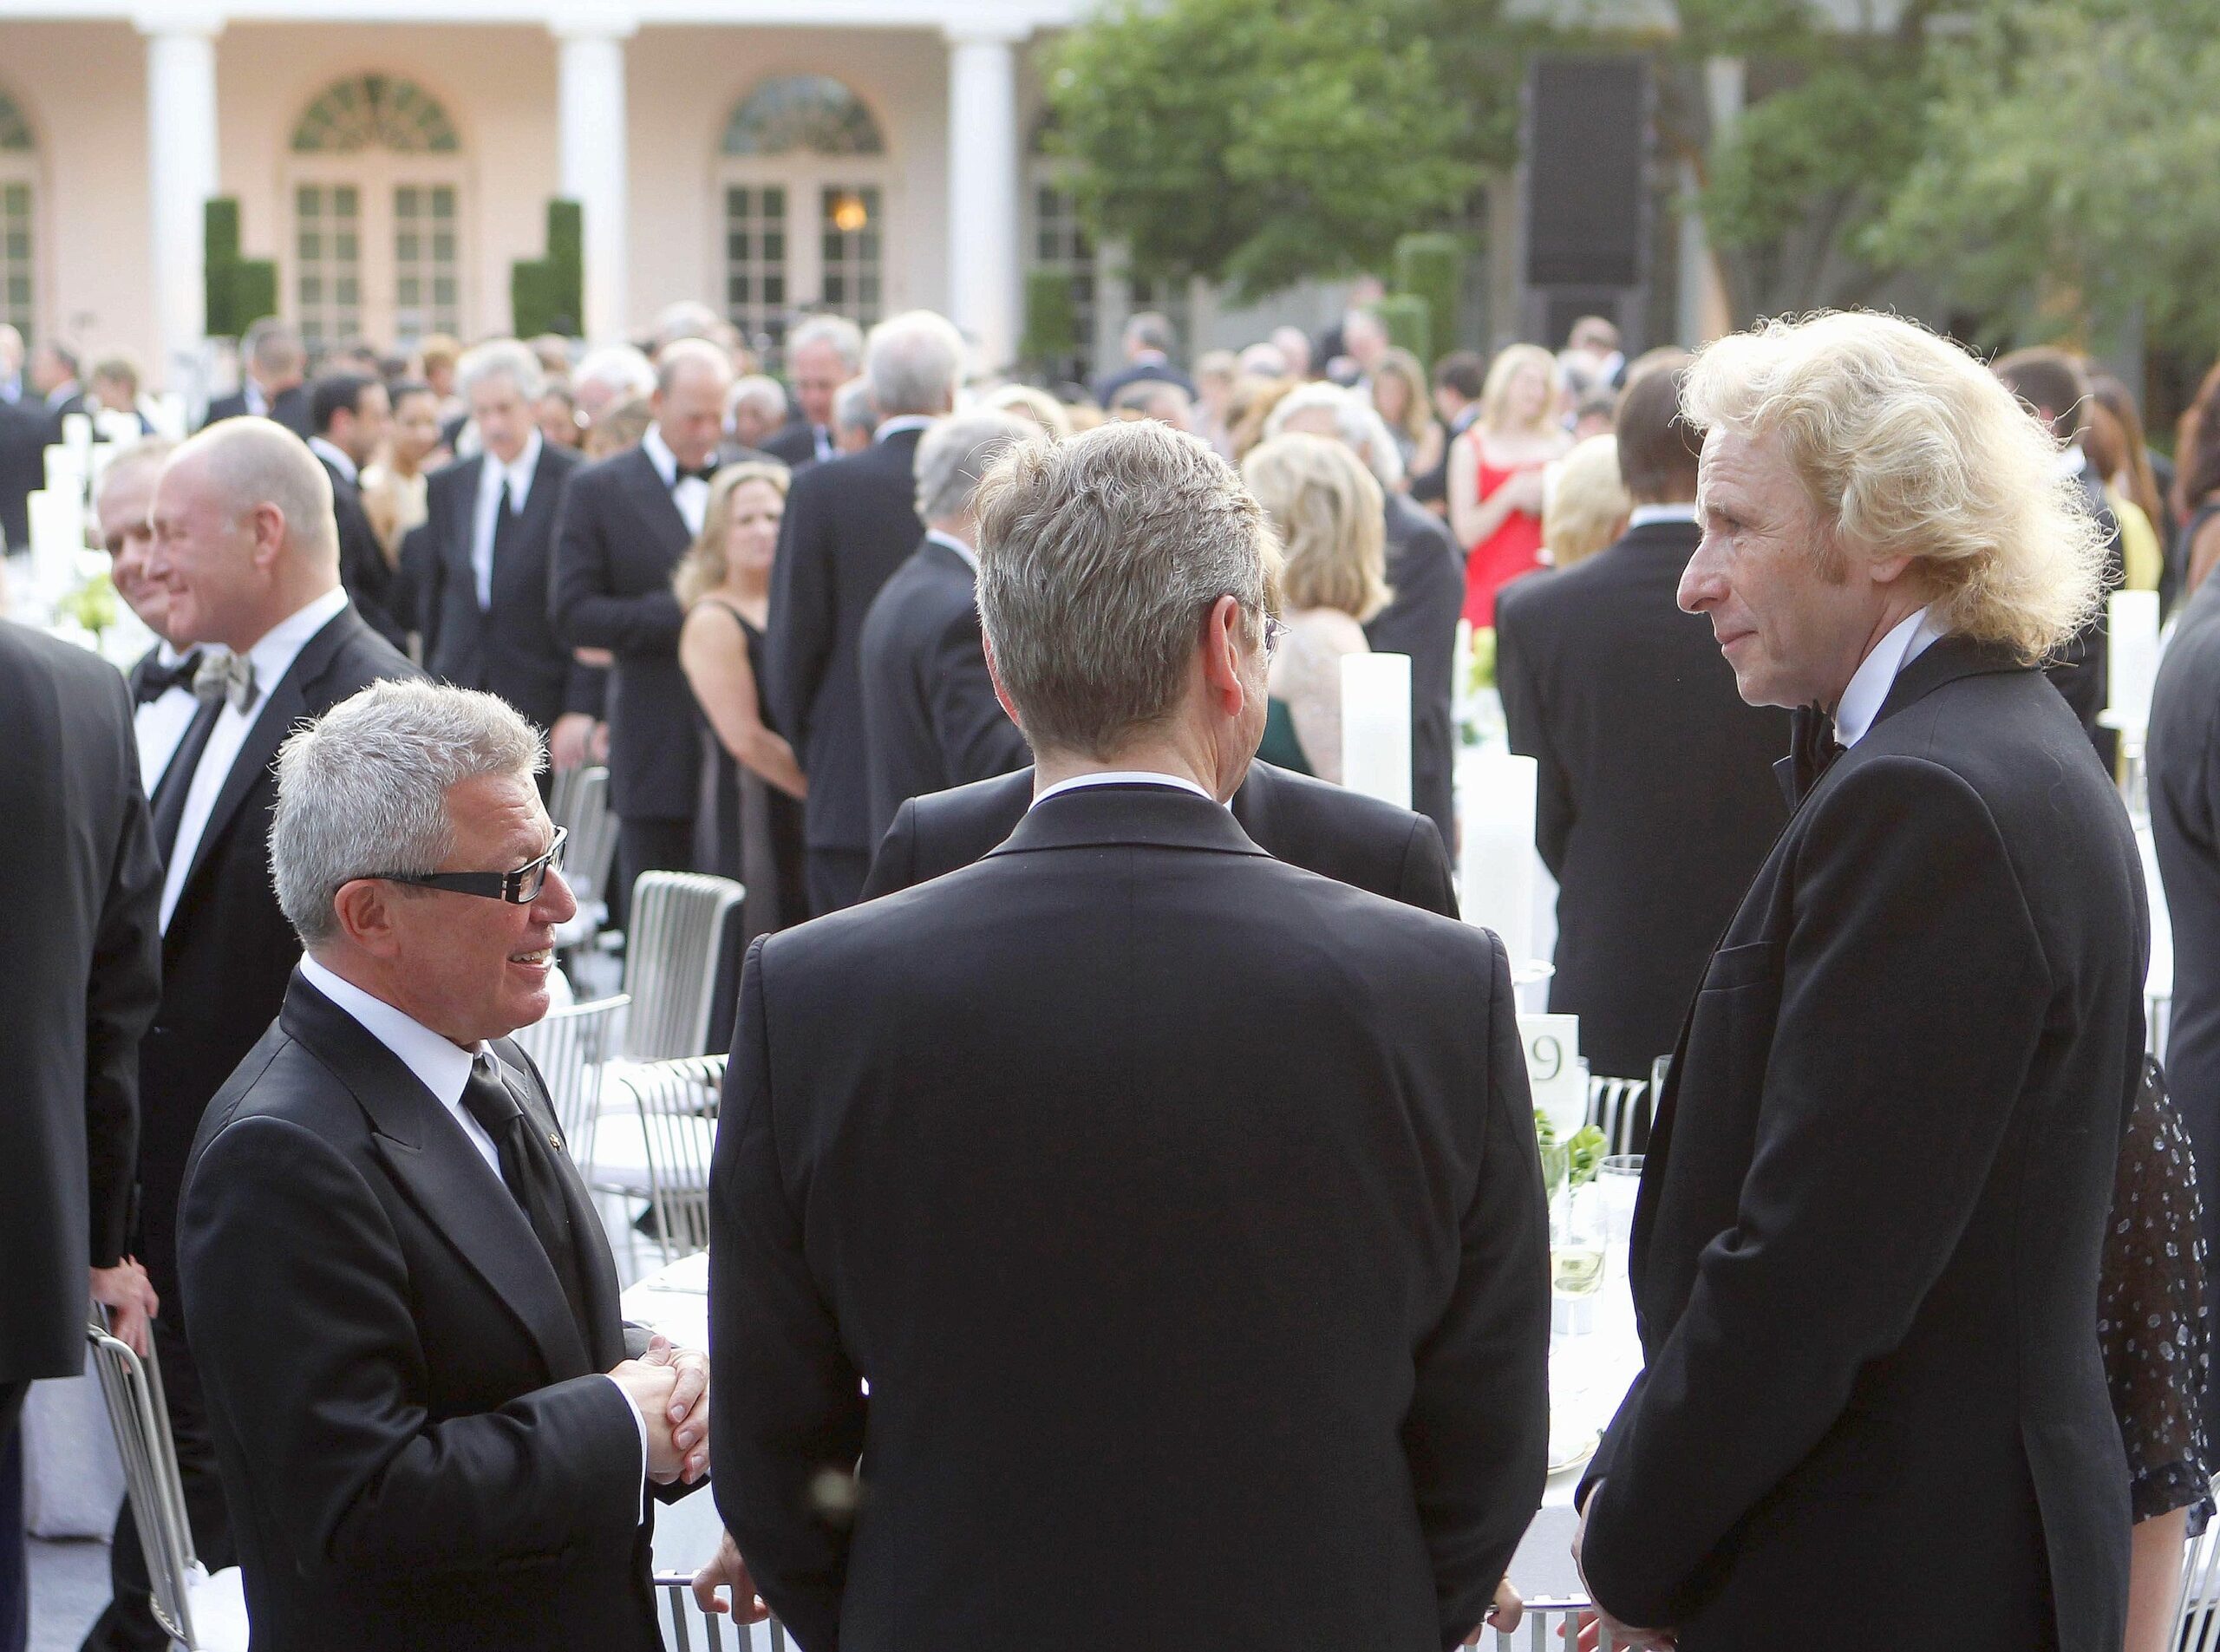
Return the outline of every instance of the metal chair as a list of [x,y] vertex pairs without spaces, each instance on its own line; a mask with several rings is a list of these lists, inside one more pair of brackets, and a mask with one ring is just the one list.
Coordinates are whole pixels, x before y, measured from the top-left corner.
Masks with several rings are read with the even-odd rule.
[[578,903],[579,914],[558,930],[558,944],[567,948],[582,944],[608,924],[607,893],[617,848],[618,822],[609,804],[609,772],[604,767],[572,769],[558,778],[550,818],[570,829],[564,873]]
[[149,1577],[151,1609],[159,1624],[185,1652],[244,1652],[249,1639],[241,1573],[235,1566],[211,1576],[194,1556],[190,1527],[157,1365],[141,1360],[128,1346],[95,1323],[87,1329],[93,1361],[125,1471],[127,1499],[139,1532]]
[[604,1065],[607,1060],[617,1021],[630,1002],[624,995],[551,1010],[541,1021],[513,1035],[541,1070],[572,1160],[590,1180],[602,1100]]
[[1613,1155],[1642,1152],[1652,1117],[1651,1085],[1648,1081],[1598,1076],[1590,1079],[1587,1122],[1602,1131],[1610,1144],[1606,1151]]
[[690,1574],[659,1571],[652,1579],[656,1590],[663,1596],[667,1623],[666,1643],[675,1652],[693,1652],[696,1629],[702,1636],[702,1645],[714,1652],[721,1652],[726,1646],[758,1652],[785,1652],[790,1642],[775,1617],[753,1626],[734,1623],[729,1616],[703,1613],[692,1596]]
[[634,885],[622,988],[632,999],[621,1052],[630,1060],[653,1061],[701,1055],[706,1051],[717,982],[717,969],[728,916],[745,898],[741,884],[699,873],[646,872]]
[[[1539,1597],[1525,1602],[1520,1627],[1513,1635],[1493,1630],[1483,1630],[1482,1643],[1494,1647],[1498,1652],[1510,1652],[1523,1642],[1535,1652],[1557,1652],[1577,1644],[1577,1624],[1582,1616],[1593,1610],[1587,1600],[1574,1597]],[[1599,1625],[1599,1652],[1613,1652],[1616,1643],[1609,1631]]]
[[[2184,1558],[2184,1583],[2171,1644],[2178,1652],[2220,1652],[2220,1520],[2210,1521],[2205,1531],[2186,1545]],[[2220,1481],[2215,1481],[2215,1491],[2220,1491]]]
[[718,1055],[649,1063],[619,1069],[615,1082],[633,1101],[656,1237],[666,1263],[708,1248],[708,1185],[727,1058]]

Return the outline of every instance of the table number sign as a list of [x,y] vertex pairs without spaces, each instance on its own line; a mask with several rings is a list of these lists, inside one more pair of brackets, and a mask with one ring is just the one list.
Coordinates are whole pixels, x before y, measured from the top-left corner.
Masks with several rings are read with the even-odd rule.
[[1518,1016],[1518,1026],[1527,1065],[1534,1107],[1547,1115],[1560,1140],[1568,1139],[1586,1122],[1588,1106],[1584,1072],[1579,1061],[1577,1015],[1533,1013]]

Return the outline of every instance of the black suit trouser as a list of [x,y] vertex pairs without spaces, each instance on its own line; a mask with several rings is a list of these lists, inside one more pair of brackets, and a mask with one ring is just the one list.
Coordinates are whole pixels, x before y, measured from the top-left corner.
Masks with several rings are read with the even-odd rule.
[[695,865],[694,823],[691,819],[677,819],[621,818],[619,822],[617,886],[610,891],[610,927],[627,930],[632,887],[638,877],[650,871],[691,872]]
[[27,1644],[29,1596],[23,1512],[23,1458],[19,1420],[29,1382],[25,1381],[0,1381],[0,1652],[23,1652]]
[[[196,1557],[212,1573],[237,1563],[202,1391],[174,1296],[165,1296],[162,1313],[153,1322],[154,1343]],[[86,1635],[82,1652],[169,1652],[170,1640],[156,1623],[150,1609],[148,1570],[127,1499],[119,1512],[111,1550],[112,1600]]]

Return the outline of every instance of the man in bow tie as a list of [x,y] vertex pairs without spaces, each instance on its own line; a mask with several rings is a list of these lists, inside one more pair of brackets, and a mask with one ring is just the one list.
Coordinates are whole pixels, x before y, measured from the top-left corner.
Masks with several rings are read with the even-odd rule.
[[205,651],[194,645],[180,649],[168,626],[166,591],[147,576],[147,567],[153,540],[150,515],[155,478],[176,443],[161,438],[147,438],[123,449],[110,460],[95,487],[94,506],[100,539],[111,558],[111,578],[119,596],[158,640],[133,666],[129,674],[143,790],[151,797],[198,706],[193,686]]
[[1795,810],[1711,958],[1683,1027],[1648,1150],[1629,1262],[1646,1364],[1583,1479],[1578,1555],[1593,1597],[1628,1644],[1716,1652],[1771,1648],[2113,1651],[2124,1635],[2130,1516],[2120,1438],[2095,1339],[2100,1250],[2125,1107],[2140,1071],[2148,926],[2138,853],[2119,798],[2041,663],[2085,621],[2099,591],[2104,540],[2082,495],[2059,478],[2055,441],[1964,351],[1903,321],[1835,314],[1768,326],[1712,345],[1690,370],[1683,406],[1705,435],[1697,499],[1702,539],[1679,584],[1681,607],[1707,616],[1746,702],[1798,709],[1796,751],[1779,765]]
[[[342,590],[330,480],[304,441],[268,419],[224,420],[175,449],[155,477],[143,581],[163,604],[163,631],[178,650],[212,650],[194,676],[199,691],[151,796],[154,837],[165,869],[159,913],[162,934],[162,1001],[140,1051],[139,1254],[164,1305],[154,1334],[198,1552],[212,1568],[227,1562],[230,1546],[195,1370],[180,1312],[173,1228],[187,1151],[206,1105],[277,1014],[300,949],[272,894],[266,838],[276,792],[269,765],[291,728],[379,678],[417,676],[416,669],[362,622]],[[112,1563],[116,1596],[86,1642],[88,1649],[167,1647],[147,1609],[144,1565],[127,1507],[120,1516]]]
[[657,361],[653,424],[639,446],[575,472],[565,486],[555,534],[551,611],[557,636],[571,648],[607,650],[614,656],[606,690],[611,803],[619,820],[617,906],[643,872],[690,870],[701,766],[695,702],[676,657],[682,615],[670,582],[677,563],[701,530],[723,434],[723,404],[733,375],[726,353],[702,339],[682,339],[664,348]]

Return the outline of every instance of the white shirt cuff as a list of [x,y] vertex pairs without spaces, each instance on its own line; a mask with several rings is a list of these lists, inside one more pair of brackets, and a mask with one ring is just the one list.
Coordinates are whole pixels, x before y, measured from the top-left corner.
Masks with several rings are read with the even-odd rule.
[[639,1501],[639,1522],[644,1524],[648,1518],[650,1508],[648,1485],[649,1445],[648,1431],[643,1414],[630,1393],[613,1377],[604,1374],[623,1397],[634,1419],[640,1445],[641,1481]]

